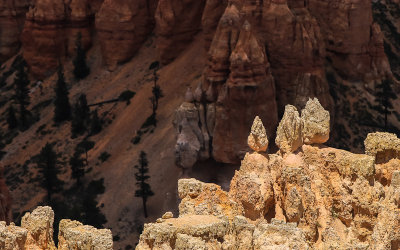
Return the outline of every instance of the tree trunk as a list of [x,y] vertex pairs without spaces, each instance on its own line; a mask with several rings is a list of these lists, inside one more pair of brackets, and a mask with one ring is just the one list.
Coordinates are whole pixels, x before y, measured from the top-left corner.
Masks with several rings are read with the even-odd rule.
[[146,203],[146,199],[144,198],[142,199],[143,203],[144,215],[146,219],[148,216]]

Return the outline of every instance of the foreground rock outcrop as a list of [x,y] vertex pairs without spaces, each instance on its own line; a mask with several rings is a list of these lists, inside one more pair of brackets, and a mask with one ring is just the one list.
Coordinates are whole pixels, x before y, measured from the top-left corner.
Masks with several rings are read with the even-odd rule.
[[15,226],[13,223],[7,226],[5,222],[0,222],[0,248],[6,250],[41,249],[45,249],[49,250],[56,249],[64,250],[77,249],[82,249],[113,250],[113,244],[111,231],[107,229],[97,229],[91,226],[84,225],[78,221],[64,220],[60,221],[58,240],[58,249],[55,245],[53,238],[53,233],[54,211],[49,207],[38,207],[31,213],[26,213],[23,217],[21,223],[21,227]]
[[[320,104],[317,99],[309,99],[301,116],[295,107],[288,105],[278,129],[277,144],[280,148],[276,154],[268,154],[259,149],[245,155],[240,168],[232,179],[229,191],[224,191],[217,185],[198,181],[194,179],[181,179],[178,183],[178,189],[181,200],[178,217],[165,216],[154,223],[146,224],[137,249],[161,248],[166,249],[343,249],[398,249],[400,240],[400,161],[398,157],[398,139],[395,135],[383,133],[370,134],[365,142],[367,154],[356,154],[343,150],[327,147],[321,144],[328,139],[330,130],[330,115]],[[263,130],[260,121],[256,118],[250,137]],[[251,148],[255,146],[252,138],[249,142]]]

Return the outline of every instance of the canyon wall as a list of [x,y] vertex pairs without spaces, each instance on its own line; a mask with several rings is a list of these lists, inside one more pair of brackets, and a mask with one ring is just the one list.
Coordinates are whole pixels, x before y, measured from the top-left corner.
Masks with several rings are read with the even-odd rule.
[[96,30],[98,33],[101,45],[104,64],[108,66],[109,69],[114,69],[118,63],[123,63],[130,59],[137,51],[153,30],[155,24],[154,15],[157,6],[158,0],[153,0],[149,1],[145,0],[135,1],[113,0],[105,0],[96,16]]
[[4,62],[18,52],[20,48],[20,35],[22,31],[24,24],[25,18],[25,14],[28,10],[31,0],[2,0],[0,3],[0,30],[1,34],[0,39],[0,63]]
[[240,170],[236,172],[231,182],[229,191],[223,191],[220,186],[210,183],[204,183],[195,179],[181,179],[178,183],[179,196],[182,200],[179,206],[179,216],[174,218],[171,212],[166,213],[154,223],[145,224],[137,249],[163,248],[168,249],[310,249],[398,249],[400,240],[400,161],[400,139],[393,134],[385,133],[370,133],[365,141],[366,154],[356,154],[343,150],[327,147],[322,144],[329,139],[330,127],[330,115],[321,105],[317,99],[310,99],[302,111],[291,105],[286,106],[284,115],[277,129],[276,143],[280,149],[274,154],[267,154],[268,137],[260,119],[255,119],[248,141],[249,145],[254,151],[247,153],[242,161]]
[[[210,141],[208,148],[201,147],[188,154],[185,145],[190,143],[187,136],[178,131],[178,141],[176,146],[177,164],[184,168],[188,168],[187,164],[181,164],[179,158],[188,158],[188,155],[198,155],[197,160],[204,160],[204,150],[217,161],[227,163],[239,163],[245,151],[247,129],[256,115],[260,115],[267,122],[266,126],[269,136],[274,137],[274,128],[277,124],[277,116],[282,117],[286,103],[291,103],[298,108],[303,108],[309,97],[317,97],[322,105],[329,110],[333,120],[335,115],[333,102],[326,77],[327,65],[332,65],[338,74],[346,80],[372,82],[392,77],[388,60],[384,52],[383,36],[379,27],[372,19],[371,1],[324,1],[320,0],[306,1],[252,1],[232,0],[228,2],[207,1],[202,18],[203,31],[205,36],[205,47],[209,48],[208,59],[200,85],[202,94],[209,97],[207,106],[212,108],[203,108],[205,114],[199,109],[199,120],[207,118],[212,119],[213,127],[207,129],[208,135],[203,135],[206,141]],[[255,66],[258,62],[253,58],[255,54],[262,54],[265,59],[264,66]],[[239,38],[245,23],[249,27],[253,27],[250,35]],[[251,89],[255,86],[266,86],[267,92],[254,88],[256,95],[251,93]],[[201,123],[193,128],[183,130],[205,130]],[[268,76],[268,81],[261,85],[260,75]],[[252,108],[263,101],[266,108]],[[242,49],[243,44],[249,48]]]
[[23,56],[27,63],[33,76],[40,79],[43,79],[52,74],[61,62],[68,56],[73,55],[78,33],[82,35],[82,44],[84,48],[88,48],[91,43],[91,37],[90,20],[92,15],[90,6],[87,0],[82,1],[74,0],[67,1],[59,0],[49,1],[51,0],[36,0],[26,15],[26,19],[23,31],[21,36]]

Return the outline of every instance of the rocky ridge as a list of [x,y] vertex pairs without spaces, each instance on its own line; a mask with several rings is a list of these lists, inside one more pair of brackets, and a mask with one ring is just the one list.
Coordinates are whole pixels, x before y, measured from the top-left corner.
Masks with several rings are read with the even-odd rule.
[[[329,113],[321,107],[317,99],[309,99],[301,117],[293,106],[288,106],[278,129],[276,142],[281,148],[276,154],[260,152],[247,153],[242,161],[240,170],[236,172],[231,182],[229,191],[224,191],[216,184],[204,183],[194,179],[181,179],[178,183],[178,190],[181,200],[178,217],[164,216],[155,223],[145,224],[137,249],[150,249],[154,248],[173,249],[253,249],[273,248],[306,249],[312,248],[321,249],[395,249],[399,248],[400,212],[400,165],[398,153],[398,138],[388,133],[372,133],[365,141],[366,154],[356,154],[343,150],[327,147],[321,144],[329,138]],[[260,127],[260,121],[256,118],[255,127]],[[257,139],[267,139],[264,134]],[[254,147],[250,139],[250,147]]]
[[6,222],[0,222],[0,248],[6,250],[40,249],[61,249],[65,250],[70,249],[78,249],[113,250],[113,244],[111,231],[107,229],[97,229],[91,226],[87,226],[77,221],[65,220],[61,220],[59,228],[58,242],[58,247],[56,247],[53,238],[53,233],[54,211],[49,207],[38,207],[30,213],[26,213],[23,217],[21,223],[21,227],[15,226],[15,224],[6,225]]
[[[268,136],[274,139],[275,133],[274,129],[278,123],[277,117],[283,115],[286,103],[290,103],[297,108],[303,108],[309,97],[317,97],[323,106],[330,112],[333,120],[335,108],[329,90],[326,73],[327,61],[340,76],[351,81],[364,81],[370,83],[385,78],[393,78],[388,60],[384,53],[383,36],[379,26],[373,19],[371,1],[364,0],[354,3],[339,1],[251,1],[231,0],[218,3],[214,1],[207,1],[203,14],[202,22],[205,36],[205,46],[208,50],[208,59],[200,85],[202,95],[208,98],[205,105],[212,108],[209,115],[207,107],[199,108],[199,120],[212,116],[213,127],[207,127],[208,135],[204,135],[210,146],[206,148],[200,148],[199,153],[207,149],[210,157],[219,162],[228,163],[238,163],[245,153],[248,129],[254,116],[259,115],[266,124]],[[183,139],[178,139],[176,150],[178,166],[185,168],[193,167],[180,163],[179,158],[184,158],[185,151],[179,151]],[[187,130],[205,130],[202,122]],[[204,153],[197,161],[204,160]],[[186,137],[178,133],[178,138]]]

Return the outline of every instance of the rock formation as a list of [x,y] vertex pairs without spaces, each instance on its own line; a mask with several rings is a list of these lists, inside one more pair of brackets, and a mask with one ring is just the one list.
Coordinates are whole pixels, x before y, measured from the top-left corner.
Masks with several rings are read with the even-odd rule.
[[368,135],[364,143],[365,149],[366,154],[375,157],[377,163],[382,163],[387,162],[391,159],[400,157],[400,139],[394,134],[388,133],[378,132],[376,133],[372,133]]
[[52,1],[46,0],[36,0],[26,15],[26,20],[21,37],[23,56],[30,68],[32,74],[38,78],[43,79],[53,73],[58,66],[59,62],[74,51],[77,34],[81,32],[82,38],[82,45],[87,49],[91,43],[91,33],[89,25],[92,14],[87,0],[82,1],[74,0],[67,1],[59,0]]
[[182,50],[192,41],[194,35],[200,30],[201,22],[201,18],[206,0],[187,0],[183,1],[173,0],[160,0],[155,14],[156,24],[156,45],[159,53],[159,57],[162,64],[167,64],[177,57]]
[[383,52],[383,38],[379,26],[373,23],[371,1],[365,0],[348,2],[335,0],[336,1],[310,0],[308,3],[308,8],[318,21],[322,31],[329,56],[331,57],[333,64],[339,71],[342,74],[349,78],[357,80],[365,78],[375,78],[390,73],[390,67],[386,57]]
[[282,119],[279,124],[275,141],[276,144],[280,149],[283,153],[290,153],[295,151],[301,146],[303,141],[302,134],[302,128],[303,124],[296,107],[290,105],[286,105],[284,114]]
[[[365,142],[367,154],[354,154],[344,150],[326,147],[321,144],[329,134],[329,113],[321,108],[317,99],[310,99],[302,113],[301,119],[294,106],[287,106],[285,115],[278,129],[280,151],[276,154],[247,153],[242,162],[240,170],[235,172],[229,191],[223,191],[218,185],[205,183],[192,179],[181,179],[178,183],[178,191],[182,200],[179,206],[179,217],[160,219],[155,223],[146,224],[137,249],[148,249],[152,247],[171,249],[256,249],[271,248],[306,249],[310,248],[321,249],[398,249],[400,240],[400,190],[400,164],[396,154],[398,138],[393,135],[378,133],[369,135]],[[378,155],[385,155],[385,162],[374,161],[382,158]],[[297,151],[292,149],[299,147]]]
[[128,60],[135,54],[147,37],[153,30],[155,22],[154,15],[158,0],[144,1],[146,0],[135,1],[113,0],[105,0],[96,16],[96,29],[99,35],[102,50],[103,60],[109,69],[113,69],[119,63],[125,62]]
[[329,137],[330,129],[330,116],[329,112],[322,107],[318,100],[319,99],[314,98],[309,100],[304,108],[301,113],[302,125],[303,140],[305,144],[322,144],[328,141]]
[[259,152],[266,152],[268,147],[268,140],[267,136],[266,131],[261,120],[257,115],[256,117],[251,128],[251,130],[250,134],[248,138],[248,144],[254,151]]
[[40,249],[46,249],[50,250],[55,249],[65,250],[70,249],[96,249],[113,250],[113,244],[111,231],[107,229],[98,229],[88,226],[76,221],[66,220],[61,220],[60,223],[58,239],[59,243],[57,248],[54,243],[53,238],[53,233],[54,211],[49,207],[38,207],[31,213],[26,213],[23,217],[21,223],[21,227],[18,227],[13,224],[7,226],[5,222],[0,222],[0,248],[6,250]]
[[2,0],[0,3],[0,28],[1,32],[0,43],[0,63],[2,63],[17,53],[20,47],[20,35],[22,31],[25,19],[25,15],[28,10],[29,5],[32,0]]

